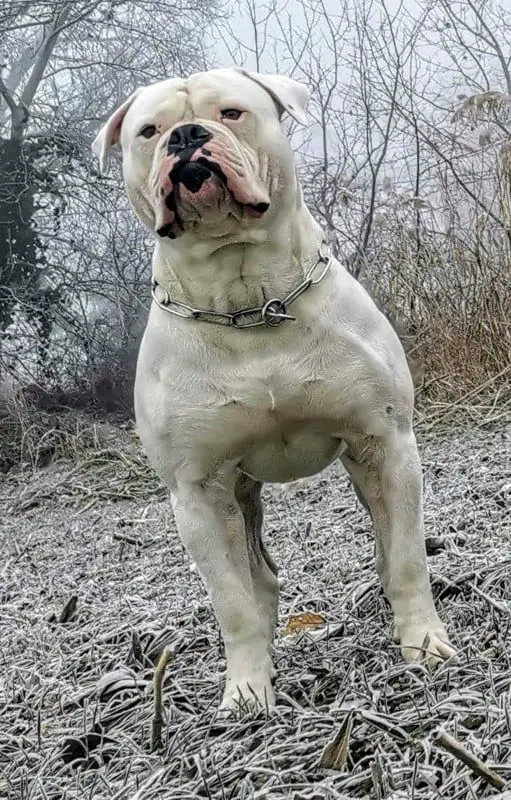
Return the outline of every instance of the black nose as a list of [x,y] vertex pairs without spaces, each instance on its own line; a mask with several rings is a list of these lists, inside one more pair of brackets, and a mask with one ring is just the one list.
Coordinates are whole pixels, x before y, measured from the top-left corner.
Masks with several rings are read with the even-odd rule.
[[178,154],[182,156],[190,156],[195,150],[203,145],[212,138],[212,134],[202,126],[197,124],[186,124],[174,129],[169,138],[167,145],[167,155],[173,155]]

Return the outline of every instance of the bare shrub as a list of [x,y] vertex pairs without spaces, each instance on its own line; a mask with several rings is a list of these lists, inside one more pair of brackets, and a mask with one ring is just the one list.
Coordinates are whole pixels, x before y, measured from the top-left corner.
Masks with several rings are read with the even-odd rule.
[[511,282],[508,277],[506,255],[495,248],[493,253],[478,258],[461,242],[447,253],[440,251],[432,244],[423,243],[419,259],[410,257],[410,242],[404,237],[384,253],[380,250],[377,258],[385,267],[377,271],[376,264],[369,270],[372,278],[369,288],[401,337],[412,366],[420,373],[420,400],[455,404],[468,395],[475,400],[485,396],[487,403],[498,402],[503,412],[511,410],[511,328],[508,310],[511,306]]
[[89,417],[75,411],[67,412],[41,409],[26,403],[23,394],[19,393],[0,417],[0,472],[6,473],[13,468],[20,467],[35,469],[46,466],[57,460],[64,459],[76,461],[81,452],[99,447],[99,440],[96,426]]

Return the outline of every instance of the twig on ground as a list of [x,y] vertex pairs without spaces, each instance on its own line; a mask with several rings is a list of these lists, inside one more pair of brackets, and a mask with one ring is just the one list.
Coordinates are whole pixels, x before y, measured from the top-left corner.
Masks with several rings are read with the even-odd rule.
[[395,736],[403,742],[407,742],[411,739],[404,729],[387,717],[362,709],[359,712],[362,719],[372,726],[380,730],[384,730],[391,735]]
[[112,537],[113,539],[133,545],[138,546],[142,546],[142,541],[136,538],[125,534],[121,534],[117,532],[113,532]]
[[55,612],[51,612],[47,617],[47,621],[50,623],[65,623],[69,621],[74,615],[76,611],[77,606],[78,596],[73,594],[66,603],[58,616]]
[[477,587],[472,581],[469,585],[472,590],[478,595],[485,600],[494,608],[501,613],[511,617],[511,608],[498,601],[493,598],[488,594],[482,590]]
[[492,770],[487,767],[483,762],[469,751],[460,743],[448,734],[443,731],[438,731],[435,737],[437,743],[468,766],[473,772],[496,788],[501,789],[505,788],[506,782]]
[[151,751],[161,748],[162,744],[161,734],[163,722],[162,705],[162,683],[166,667],[173,652],[169,647],[165,647],[160,657],[155,671],[154,680],[154,699],[152,725],[151,740]]

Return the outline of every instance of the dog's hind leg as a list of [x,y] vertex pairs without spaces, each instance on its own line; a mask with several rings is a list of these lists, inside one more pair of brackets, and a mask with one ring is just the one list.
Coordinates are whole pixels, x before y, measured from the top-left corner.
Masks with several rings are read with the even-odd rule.
[[279,590],[278,577],[278,568],[268,551],[262,538],[263,518],[263,506],[261,498],[261,483],[240,472],[237,478],[235,490],[236,497],[240,505],[244,518],[252,578],[257,600],[263,616],[268,622],[268,646],[272,645],[277,619]]
[[444,627],[438,617],[432,596],[426,560],[423,526],[421,467],[414,435],[409,431],[393,431],[380,439],[365,437],[353,441],[341,458],[370,511],[376,535],[376,567],[382,581],[385,593],[393,609],[395,622],[394,637],[400,643],[404,658],[409,662],[424,657],[430,666],[455,653],[448,643]]

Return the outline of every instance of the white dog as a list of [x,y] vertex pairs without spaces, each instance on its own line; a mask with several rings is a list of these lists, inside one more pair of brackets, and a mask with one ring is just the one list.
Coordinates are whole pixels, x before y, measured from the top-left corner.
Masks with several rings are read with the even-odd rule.
[[126,189],[136,214],[155,235],[153,302],[138,361],[135,396],[138,430],[152,465],[169,487],[178,530],[209,590],[225,643],[227,674],[222,709],[235,710],[243,699],[256,706],[275,704],[271,652],[278,607],[278,572],[261,539],[263,512],[260,496],[262,482],[287,482],[319,472],[339,455],[371,513],[376,534],[376,565],[394,613],[396,638],[407,661],[425,658],[431,665],[454,654],[433,603],[425,556],[420,462],[412,426],[413,386],[401,344],[393,330],[357,281],[328,253],[323,234],[303,202],[290,145],[279,123],[283,112],[304,123],[308,90],[287,77],[255,74],[237,69],[222,69],[164,81],[138,90],[106,121],[93,146],[104,168],[111,145],[121,142]]

